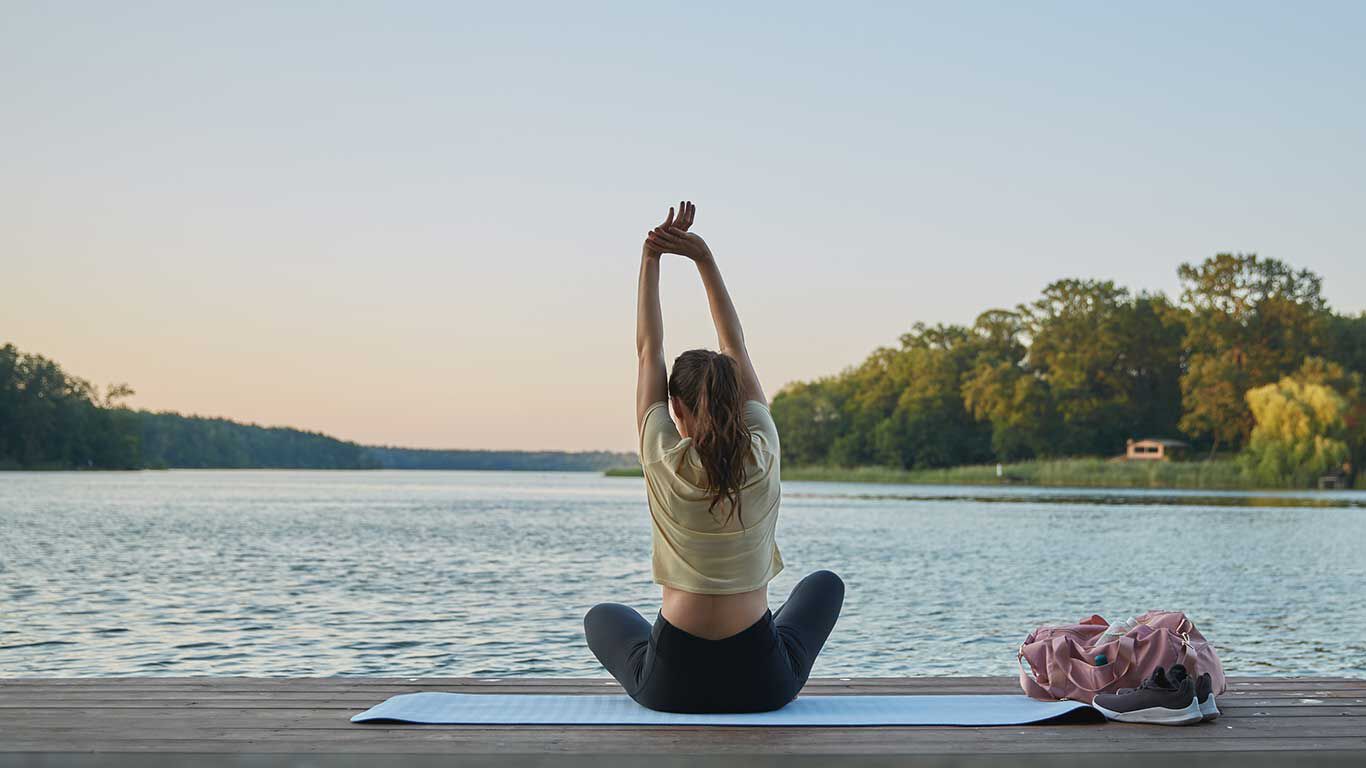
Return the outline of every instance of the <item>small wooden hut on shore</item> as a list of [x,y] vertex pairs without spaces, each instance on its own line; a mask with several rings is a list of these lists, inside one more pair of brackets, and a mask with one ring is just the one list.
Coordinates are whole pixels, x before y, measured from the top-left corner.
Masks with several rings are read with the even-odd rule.
[[1188,446],[1185,442],[1171,439],[1146,438],[1139,440],[1129,439],[1126,443],[1125,460],[1167,460],[1181,456]]

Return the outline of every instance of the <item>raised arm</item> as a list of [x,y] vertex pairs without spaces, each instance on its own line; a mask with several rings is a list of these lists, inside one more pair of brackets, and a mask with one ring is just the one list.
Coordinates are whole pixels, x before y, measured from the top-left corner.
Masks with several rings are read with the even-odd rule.
[[721,352],[733,358],[737,363],[742,377],[743,395],[747,400],[755,400],[768,405],[748,352],[739,316],[710,249],[701,237],[687,231],[695,217],[695,206],[688,201],[680,205],[679,221],[656,228],[647,239],[647,247],[663,252],[682,255],[694,261],[701,277],[706,293]]
[[638,376],[636,394],[637,426],[639,432],[643,425],[645,414],[651,405],[667,399],[666,367],[663,349],[663,325],[659,294],[660,254],[647,244],[643,246],[639,275],[636,343],[638,362]]
[[[638,371],[636,402],[638,433],[643,426],[644,418],[649,406],[668,399],[667,389],[666,366],[663,349],[663,324],[659,293],[660,265],[661,252],[646,240],[643,246],[639,273],[636,340]],[[678,222],[672,207],[662,226],[672,226]]]

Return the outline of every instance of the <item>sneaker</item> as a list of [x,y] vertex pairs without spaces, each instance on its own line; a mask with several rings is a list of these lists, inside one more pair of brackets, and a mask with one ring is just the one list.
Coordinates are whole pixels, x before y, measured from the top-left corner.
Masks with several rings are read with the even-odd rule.
[[1200,708],[1203,720],[1208,721],[1218,718],[1220,714],[1212,689],[1212,681],[1210,673],[1204,673],[1197,678],[1195,686],[1196,698]]
[[1170,679],[1163,668],[1158,667],[1150,678],[1146,680],[1136,689],[1129,689],[1111,694],[1097,694],[1092,705],[1109,719],[1121,722],[1175,725],[1183,725],[1201,721],[1203,717],[1199,703],[1196,699],[1194,682],[1185,674],[1184,668],[1172,670],[1181,678],[1177,681]]
[[[1203,721],[1210,721],[1220,716],[1212,691],[1212,679],[1208,672],[1197,677],[1194,682],[1196,699],[1199,704]],[[1167,674],[1170,681],[1176,684],[1188,676],[1187,670],[1180,663],[1171,667]]]
[[[1188,677],[1188,673],[1184,665],[1178,663],[1165,670],[1161,666],[1154,671],[1153,679],[1157,685],[1166,688],[1172,688],[1180,685],[1183,680]],[[1132,694],[1141,688],[1122,688],[1113,693],[1120,695]]]

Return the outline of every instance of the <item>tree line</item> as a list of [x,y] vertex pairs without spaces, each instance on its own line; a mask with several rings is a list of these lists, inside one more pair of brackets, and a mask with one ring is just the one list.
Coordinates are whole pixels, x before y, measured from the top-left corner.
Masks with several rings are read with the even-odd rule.
[[39,355],[21,353],[12,343],[0,347],[0,468],[57,468],[90,467],[125,469],[141,466],[138,419],[131,411],[116,407],[116,402],[129,393],[127,387],[114,386],[103,396],[87,381],[67,374],[58,364]]
[[367,449],[383,468],[420,470],[425,469],[493,470],[506,471],[601,471],[607,469],[633,466],[638,463],[634,454],[603,451],[539,451],[418,449],[381,446],[372,446]]
[[786,386],[773,398],[772,411],[782,434],[785,461],[800,465],[883,466],[912,469],[1059,457],[1116,455],[1130,438],[1181,436],[1206,455],[1239,452],[1246,470],[1274,485],[1297,485],[1346,463],[1360,468],[1366,441],[1362,378],[1366,368],[1366,313],[1350,316],[1332,312],[1323,297],[1320,276],[1256,254],[1219,254],[1200,263],[1179,266],[1180,294],[1174,301],[1160,293],[1132,292],[1110,281],[1065,279],[1050,283],[1036,300],[1013,308],[985,310],[971,326],[915,324],[896,347],[878,348],[861,363],[832,376]]
[[58,363],[7,344],[0,347],[0,469],[269,468],[304,469],[429,469],[600,470],[634,462],[631,455],[605,452],[450,451],[367,446],[318,433],[283,427],[263,427],[224,419],[135,410],[122,406],[122,401],[134,393],[127,385],[112,385],[102,393],[89,382],[64,371]]

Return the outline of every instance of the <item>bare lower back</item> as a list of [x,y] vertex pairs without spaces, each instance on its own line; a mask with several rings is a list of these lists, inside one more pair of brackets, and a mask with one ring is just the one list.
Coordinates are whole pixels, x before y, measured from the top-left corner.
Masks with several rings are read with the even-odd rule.
[[729,595],[711,595],[691,593],[664,585],[661,613],[670,624],[688,633],[705,639],[716,640],[727,638],[749,627],[761,618],[768,609],[767,586],[748,592]]

